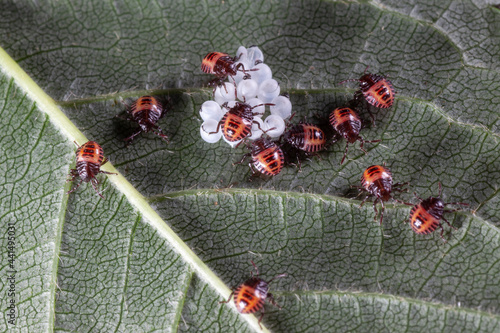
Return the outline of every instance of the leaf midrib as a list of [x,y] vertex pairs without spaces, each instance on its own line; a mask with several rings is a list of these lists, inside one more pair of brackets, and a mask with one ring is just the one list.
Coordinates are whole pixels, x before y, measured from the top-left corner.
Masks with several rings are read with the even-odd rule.
[[[223,282],[189,247],[167,224],[153,209],[146,200],[114,167],[111,163],[107,163],[101,169],[105,171],[116,173],[116,175],[107,176],[110,182],[126,197],[128,201],[140,214],[145,222],[154,228],[170,245],[197,274],[199,278],[216,291],[223,297],[228,297],[231,291]],[[27,97],[37,104],[38,108],[48,116],[54,126],[71,141],[81,144],[89,140],[82,133],[59,108],[53,99],[44,92],[4,50],[0,47],[0,68],[8,78],[26,93]],[[63,228],[68,198],[68,194],[63,194],[61,201],[61,210],[55,238],[55,244],[52,273],[53,279],[50,292],[51,296],[49,302],[49,328],[54,329],[57,275]],[[241,317],[257,332],[270,332],[263,324],[261,330],[257,317],[247,315]],[[231,307],[236,311],[232,302]],[[69,182],[65,188],[70,186]]]

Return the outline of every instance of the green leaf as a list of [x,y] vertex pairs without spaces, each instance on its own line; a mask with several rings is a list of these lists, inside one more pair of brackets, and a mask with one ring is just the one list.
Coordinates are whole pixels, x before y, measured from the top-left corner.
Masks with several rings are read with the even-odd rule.
[[[30,2],[12,1],[3,5],[0,30],[0,65],[1,145],[0,211],[5,237],[1,238],[2,331],[140,332],[147,331],[234,332],[259,331],[258,316],[238,314],[232,305],[219,304],[235,287],[250,276],[252,259],[266,280],[286,271],[289,277],[276,280],[270,288],[282,310],[267,304],[263,327],[276,332],[410,331],[489,332],[500,331],[500,144],[500,72],[500,9],[479,1],[379,1],[375,2],[289,1],[244,1],[212,2]],[[223,143],[207,144],[199,137],[199,106],[213,94],[205,85],[211,79],[199,67],[203,56],[212,50],[234,53],[239,45],[259,45],[282,90],[290,92],[296,119],[308,118],[315,122],[352,98],[356,83],[337,84],[343,80],[360,77],[364,70],[389,75],[398,93],[393,108],[375,111],[377,127],[369,126],[361,133],[366,140],[383,139],[379,144],[366,144],[367,156],[353,144],[344,165],[339,165],[345,147],[343,141],[333,144],[326,153],[303,162],[301,171],[290,165],[274,178],[249,180],[249,168],[231,165],[246,152]],[[445,226],[446,245],[437,234],[415,235],[405,222],[411,207],[388,202],[382,227],[377,223],[370,203],[362,207],[350,185],[357,185],[365,167],[386,162],[397,182],[411,182],[410,191],[397,197],[414,203],[413,190],[422,198],[437,194],[438,182],[442,183],[445,202],[469,202],[471,208],[445,216],[458,230]],[[127,149],[123,142],[134,126],[114,117],[124,111],[127,103],[146,93],[164,95],[173,107],[159,124],[171,139],[170,145],[151,134],[143,134]],[[110,161],[103,169],[121,174],[97,177],[106,199],[99,198],[88,183],[68,196],[67,174],[74,165],[74,140],[81,144],[88,139],[99,141]],[[14,228],[15,283],[11,285],[8,234]],[[15,287],[16,325],[9,324],[10,286]]]

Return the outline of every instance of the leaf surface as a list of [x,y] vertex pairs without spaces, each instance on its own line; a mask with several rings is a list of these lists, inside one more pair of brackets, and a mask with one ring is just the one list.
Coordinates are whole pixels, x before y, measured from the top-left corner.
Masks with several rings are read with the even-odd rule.
[[[500,10],[483,1],[375,1],[345,2],[309,0],[305,1],[143,2],[7,2],[0,20],[0,46],[12,57],[2,53],[0,65],[1,143],[0,212],[4,225],[15,224],[15,251],[17,322],[13,327],[5,310],[0,330],[28,331],[129,332],[156,331],[219,332],[259,331],[256,317],[239,315],[232,306],[217,303],[250,275],[250,259],[256,262],[264,280],[285,272],[289,275],[272,283],[271,290],[283,310],[267,305],[264,327],[276,332],[381,331],[467,331],[492,332],[500,330],[500,195],[499,112]],[[366,144],[367,155],[351,144],[346,162],[340,165],[345,142],[334,143],[328,151],[302,163],[302,171],[289,165],[276,178],[248,180],[250,172],[245,165],[232,166],[247,151],[229,148],[226,143],[207,144],[199,137],[199,106],[211,97],[211,90],[204,88],[210,78],[199,69],[202,56],[211,51],[235,52],[239,45],[259,45],[281,88],[290,93],[296,121],[305,117],[317,123],[351,99],[357,83],[337,84],[344,79],[359,78],[363,71],[388,74],[398,93],[393,108],[375,111],[376,127],[368,125],[361,133],[366,140],[383,139],[380,143]],[[410,193],[397,194],[402,200],[416,202],[413,191],[423,198],[437,194],[438,182],[442,183],[444,201],[470,203],[470,209],[445,215],[457,230],[445,226],[446,245],[436,233],[425,236],[414,234],[406,223],[410,207],[388,202],[383,226],[377,224],[371,204],[359,208],[360,200],[350,185],[357,185],[366,166],[384,163],[392,170],[396,182],[410,182]],[[159,123],[172,140],[168,145],[151,134],[143,134],[127,149],[122,142],[135,127],[116,117],[136,98],[145,94],[158,94],[170,99],[171,110]],[[67,172],[74,166],[74,140],[84,143],[86,138],[98,141],[111,162],[106,171],[117,169],[121,175],[98,176],[106,200],[100,199],[88,183],[68,196]],[[9,276],[7,237],[2,238],[2,276]],[[0,285],[3,309],[7,309],[9,282],[5,277]],[[367,112],[360,115],[369,123]]]

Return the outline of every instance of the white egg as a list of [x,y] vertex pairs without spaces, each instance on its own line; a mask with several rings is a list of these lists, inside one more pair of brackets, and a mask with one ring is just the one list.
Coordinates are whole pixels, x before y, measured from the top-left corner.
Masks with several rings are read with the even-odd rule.
[[254,117],[261,117],[264,115],[265,111],[265,106],[263,102],[259,99],[257,98],[253,98],[249,100],[246,103],[252,107],[252,112],[254,115]]
[[266,80],[260,84],[258,94],[258,98],[262,100],[263,102],[268,103],[269,103],[280,94],[280,89],[279,85],[277,81],[273,79],[268,79]]
[[284,121],[281,117],[274,115],[270,115],[265,119],[264,124],[266,134],[273,138],[275,138],[281,136],[285,130],[286,126]]
[[200,114],[201,118],[205,121],[209,119],[213,119],[219,122],[223,115],[223,112],[220,105],[217,102],[213,101],[207,101],[202,104],[200,111]]
[[256,97],[257,96],[258,86],[257,82],[251,79],[247,79],[249,80],[244,80],[240,82],[237,86],[237,98],[242,101],[245,101]]
[[234,84],[233,84],[229,82],[224,82],[222,86],[218,86],[215,91],[215,95],[214,98],[216,102],[221,106],[224,102],[234,100],[236,97],[237,92]]
[[270,111],[272,115],[276,115],[284,119],[285,119],[291,116],[292,110],[292,105],[288,97],[282,96],[277,96],[277,97],[273,99],[271,103],[275,105],[270,106]]
[[255,71],[250,72],[251,76],[251,78],[257,82],[259,84],[266,80],[271,79],[272,77],[272,72],[268,65],[264,64],[265,63],[261,63],[256,65],[253,69],[258,69]]
[[[219,132],[217,129],[219,122],[213,119],[207,119],[200,127],[200,133],[203,140],[209,143],[214,143],[219,141],[222,135],[222,133],[219,128]],[[211,133],[214,132],[218,131],[215,133]]]
[[263,62],[264,60],[264,56],[261,50],[256,46],[251,46],[251,47],[247,49],[247,58],[250,63],[255,64],[255,62]]

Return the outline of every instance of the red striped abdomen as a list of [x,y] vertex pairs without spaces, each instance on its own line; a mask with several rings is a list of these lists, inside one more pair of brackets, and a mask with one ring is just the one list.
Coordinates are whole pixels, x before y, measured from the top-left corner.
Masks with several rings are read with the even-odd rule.
[[221,121],[222,127],[222,132],[224,136],[229,142],[233,142],[241,140],[248,136],[251,130],[252,121],[243,117],[234,114],[228,111],[224,116]]
[[234,291],[234,301],[237,309],[240,313],[247,314],[256,312],[263,308],[265,299],[267,298],[268,292],[268,283],[257,277],[253,277],[246,281],[241,285]]
[[428,234],[434,231],[439,227],[440,223],[439,219],[430,214],[420,203],[416,205],[411,209],[410,216],[410,221],[411,227],[413,231],[419,234]]
[[326,144],[326,138],[325,134],[322,129],[315,125],[307,123],[299,124],[294,126],[287,132],[286,137],[286,141],[296,148],[308,152],[316,152],[323,149]]
[[390,81],[384,77],[379,75],[373,74],[364,74],[360,79],[360,87],[363,94],[368,103],[376,107],[381,108],[388,108],[392,106],[394,101],[395,91]]
[[104,158],[103,155],[103,151],[100,145],[93,141],[89,141],[80,147],[76,152],[76,159],[77,163],[80,162],[93,163],[99,166],[102,164]]
[[389,169],[379,165],[374,165],[369,167],[365,170],[361,179],[361,183],[362,187],[370,193],[384,200],[388,200],[390,198],[390,194],[392,190],[392,175]]
[[284,154],[281,148],[275,143],[269,140],[261,138],[257,140],[253,143],[252,150],[252,163],[257,170],[261,173],[265,175],[274,176],[280,173],[284,165]]
[[352,109],[347,107],[342,107],[340,108],[336,108],[330,115],[329,120],[331,125],[340,135],[346,139],[351,143],[353,143],[358,139],[362,124],[360,119],[356,112]]
[[264,304],[264,299],[256,297],[254,294],[254,289],[245,285],[241,285],[235,292],[234,297],[234,301],[237,309],[240,313],[245,314],[254,313],[259,310],[263,308]]
[[[232,60],[232,58],[230,58],[228,54],[219,52],[212,52],[208,54],[203,58],[201,67],[202,71],[208,74],[218,74],[217,71],[216,65],[220,66],[222,61],[223,62],[228,58]],[[219,64],[216,63],[219,62]]]
[[157,99],[151,96],[142,96],[136,101],[131,105],[129,112],[131,116],[136,122],[147,121],[155,125],[162,115],[163,111],[162,105],[158,101]]

